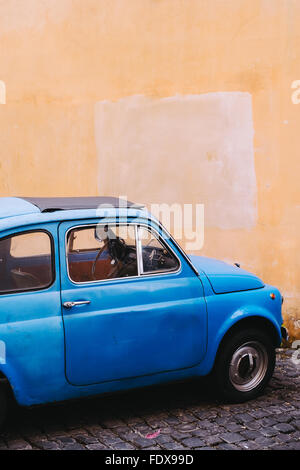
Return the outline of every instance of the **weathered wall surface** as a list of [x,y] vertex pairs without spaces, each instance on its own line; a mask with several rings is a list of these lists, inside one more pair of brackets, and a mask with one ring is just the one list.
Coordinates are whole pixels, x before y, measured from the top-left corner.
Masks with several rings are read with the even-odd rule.
[[300,2],[296,0],[121,0],[0,0],[0,81],[0,121],[0,195],[64,195],[125,194],[131,199],[147,203],[154,202],[205,203],[205,244],[201,253],[240,263],[280,288],[285,296],[284,310],[286,319],[295,336],[300,333],[300,195],[299,180],[300,168],[298,148],[300,117],[300,104],[297,99],[292,100],[292,83],[300,79]]

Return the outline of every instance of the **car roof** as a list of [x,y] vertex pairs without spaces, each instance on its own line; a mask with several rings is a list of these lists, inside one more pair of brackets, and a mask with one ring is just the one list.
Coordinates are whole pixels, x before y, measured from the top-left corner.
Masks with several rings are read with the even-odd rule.
[[41,211],[31,203],[21,198],[7,197],[0,197],[0,218],[3,219],[10,217],[19,216],[29,214],[39,213]]
[[0,231],[8,229],[36,224],[44,224],[48,222],[60,222],[66,220],[71,220],[90,219],[106,217],[128,217],[154,219],[144,206],[122,199],[110,197],[54,198],[44,198],[0,197]]
[[108,208],[131,208],[140,209],[144,207],[142,205],[133,203],[127,200],[114,197],[64,197],[46,198],[26,197],[22,198],[12,197],[6,197],[4,198],[0,198],[0,218],[12,217],[21,215],[38,213],[53,212],[64,210],[82,210]]
[[127,200],[114,197],[71,197],[39,198],[27,197],[22,199],[30,203],[39,208],[41,212],[53,212],[59,210],[81,210],[88,209],[111,208],[127,208],[131,207],[138,208],[142,208],[143,206],[139,204],[136,204]]

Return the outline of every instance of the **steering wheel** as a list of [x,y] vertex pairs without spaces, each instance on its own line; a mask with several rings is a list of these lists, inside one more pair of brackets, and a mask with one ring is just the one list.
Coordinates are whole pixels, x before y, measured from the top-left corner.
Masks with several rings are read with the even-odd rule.
[[[99,250],[95,259],[92,266],[92,277],[95,281],[95,275],[96,265],[98,260],[103,252],[107,249],[108,249],[110,255],[114,263],[110,264],[118,263],[123,257],[126,251],[126,243],[124,239],[122,238],[117,237],[116,239],[111,239],[107,238],[104,243],[103,247]],[[122,252],[123,253],[118,253],[116,252],[117,248],[121,248]],[[118,244],[118,246],[115,245],[116,241]]]
[[153,249],[149,255],[148,258],[149,261],[151,266],[153,267],[154,265],[159,266],[160,266],[164,265],[166,260],[165,261],[164,253],[160,254],[158,254],[156,249]]

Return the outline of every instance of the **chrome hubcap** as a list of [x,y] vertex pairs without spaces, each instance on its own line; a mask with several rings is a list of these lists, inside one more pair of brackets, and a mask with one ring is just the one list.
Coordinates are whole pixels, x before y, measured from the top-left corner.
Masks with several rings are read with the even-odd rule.
[[229,377],[232,384],[237,390],[246,392],[256,388],[265,376],[268,365],[268,357],[267,352],[263,344],[255,341],[251,341],[240,346],[234,353],[230,362]]

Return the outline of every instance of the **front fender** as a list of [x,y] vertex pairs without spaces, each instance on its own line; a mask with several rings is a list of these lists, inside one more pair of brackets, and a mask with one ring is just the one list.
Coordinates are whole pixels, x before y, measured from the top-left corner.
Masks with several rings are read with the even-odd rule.
[[253,318],[263,318],[269,321],[274,327],[278,335],[278,339],[282,338],[281,337],[281,328],[275,320],[273,315],[267,310],[263,308],[255,306],[255,307],[251,306],[251,308],[240,309],[236,311],[224,322],[219,331],[215,339],[215,347],[218,349],[220,343],[227,332],[235,325],[242,320]]
[[[216,295],[210,295],[206,298],[208,313],[208,345],[206,359],[203,363],[201,369],[201,374],[205,375],[211,372],[221,342],[224,337],[230,330],[233,327],[243,320],[253,318],[261,318],[267,321],[273,326],[278,338],[278,346],[281,341],[281,326],[282,322],[281,309],[281,296],[279,291],[271,286],[265,286],[264,288],[251,291],[233,293]],[[271,300],[270,293],[274,292],[276,296],[275,300]]]

